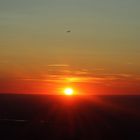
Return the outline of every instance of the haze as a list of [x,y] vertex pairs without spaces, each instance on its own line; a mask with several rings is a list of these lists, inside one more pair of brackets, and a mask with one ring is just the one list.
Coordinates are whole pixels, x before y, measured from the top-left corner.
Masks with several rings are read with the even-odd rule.
[[140,9],[140,0],[59,0],[0,0],[0,93],[46,93],[53,94],[58,92],[57,90],[62,87],[69,84],[74,86],[81,92],[88,94],[140,94],[140,62],[139,64],[140,56],[140,15],[139,17]]

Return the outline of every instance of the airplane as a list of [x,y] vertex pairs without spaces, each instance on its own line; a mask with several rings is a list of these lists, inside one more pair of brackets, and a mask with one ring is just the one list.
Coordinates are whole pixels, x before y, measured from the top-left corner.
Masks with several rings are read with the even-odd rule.
[[65,32],[69,33],[72,31],[70,30],[68,30]]

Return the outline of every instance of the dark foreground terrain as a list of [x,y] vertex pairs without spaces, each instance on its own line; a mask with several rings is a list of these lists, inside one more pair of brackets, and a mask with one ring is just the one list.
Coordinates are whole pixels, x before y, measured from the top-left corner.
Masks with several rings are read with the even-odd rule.
[[73,96],[69,97],[63,96],[57,96],[35,95],[6,95],[2,94],[0,97],[0,140],[62,140],[64,139],[69,140],[73,139],[78,140],[106,140],[110,139],[115,140],[128,140],[126,139],[139,140],[140,138],[140,96]]

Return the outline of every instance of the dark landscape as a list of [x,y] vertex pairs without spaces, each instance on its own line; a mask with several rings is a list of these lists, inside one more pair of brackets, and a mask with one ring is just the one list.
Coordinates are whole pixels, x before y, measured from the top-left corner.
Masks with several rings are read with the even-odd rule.
[[3,140],[11,139],[16,140],[54,140],[62,140],[64,139],[69,140],[73,139],[80,140],[86,140],[90,139],[99,140],[106,140],[110,139],[115,140],[140,139],[140,96],[92,96],[64,96],[34,95],[22,95],[4,94],[0,94],[0,139]]

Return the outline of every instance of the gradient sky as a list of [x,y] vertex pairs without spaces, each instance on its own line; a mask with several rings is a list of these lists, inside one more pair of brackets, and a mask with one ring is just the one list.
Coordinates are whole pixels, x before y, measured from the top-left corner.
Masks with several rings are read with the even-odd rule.
[[[0,93],[57,93],[56,89],[68,85],[73,85],[79,92],[102,94],[140,94],[140,14],[140,0],[0,0]],[[70,33],[66,32],[70,29]]]

